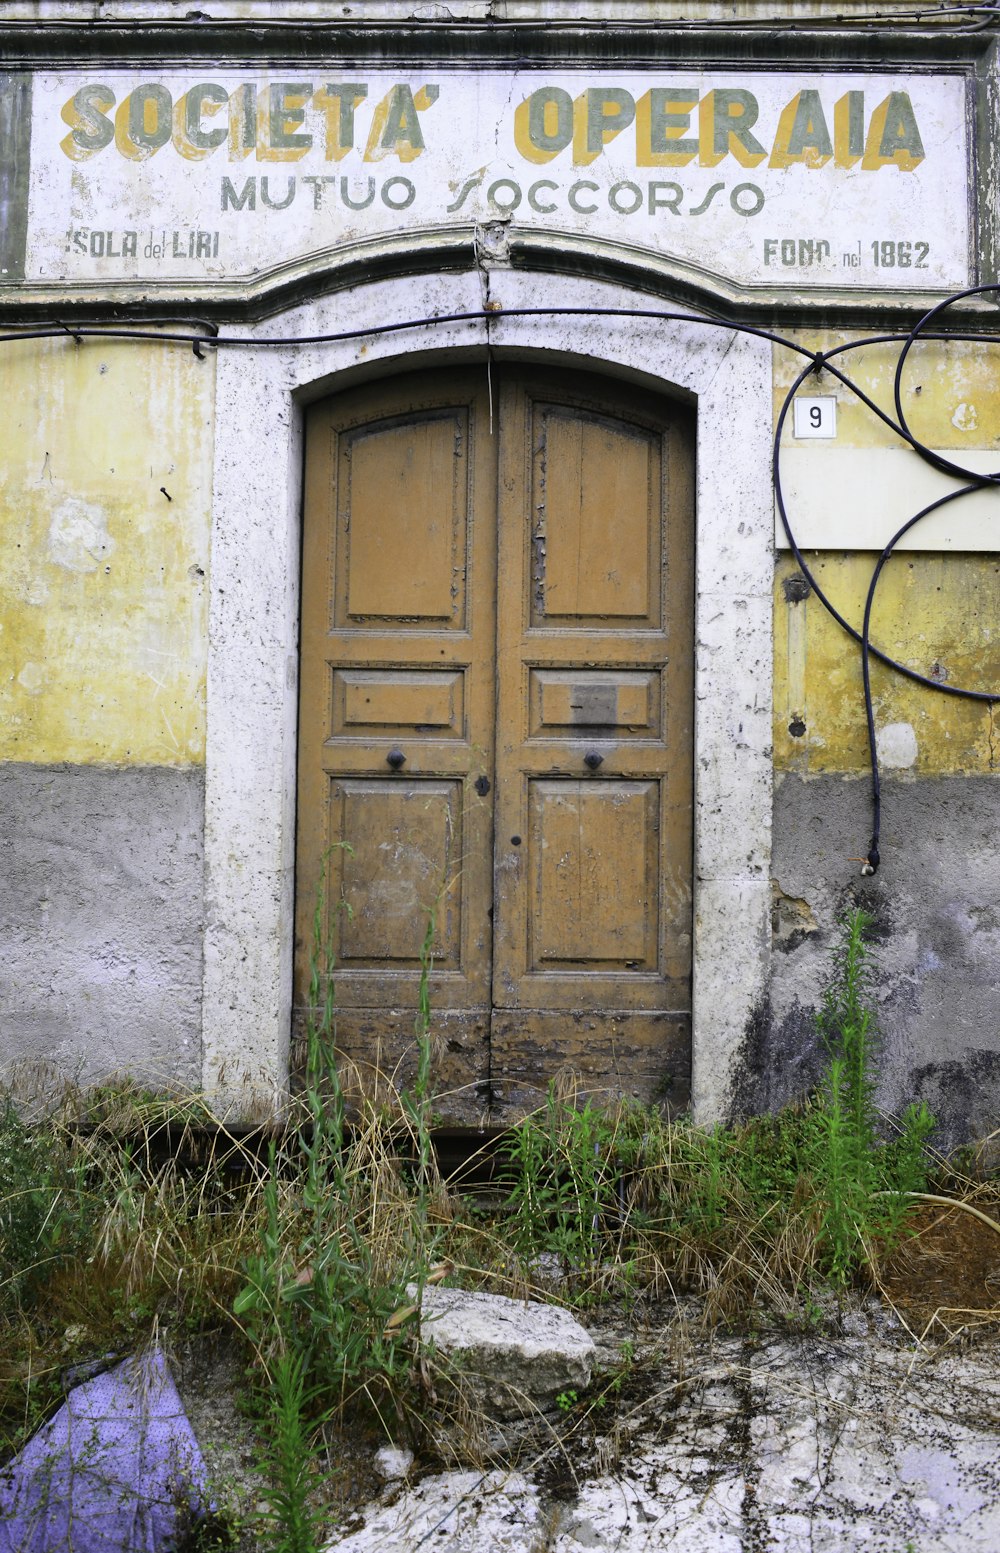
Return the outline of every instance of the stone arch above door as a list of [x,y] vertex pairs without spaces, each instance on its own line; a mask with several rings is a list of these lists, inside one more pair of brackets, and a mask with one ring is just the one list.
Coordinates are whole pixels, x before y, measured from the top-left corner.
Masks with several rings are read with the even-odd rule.
[[[207,924],[203,1022],[204,1084],[219,1110],[246,1117],[279,1107],[286,1088],[291,1024],[302,425],[305,403],[378,375],[428,364],[513,360],[571,364],[686,398],[697,412],[694,779],[693,1106],[706,1120],[727,1110],[731,1064],[763,994],[769,929],[772,509],[770,485],[771,350],[759,341],[697,324],[603,317],[521,318],[494,313],[487,322],[435,325],[434,315],[481,309],[479,278],[416,277],[377,284],[319,300],[245,332],[280,339],[427,317],[427,329],[373,334],[369,340],[219,353],[209,662],[206,824]],[[588,281],[500,272],[492,276],[491,296],[504,307],[649,308],[649,297]]]

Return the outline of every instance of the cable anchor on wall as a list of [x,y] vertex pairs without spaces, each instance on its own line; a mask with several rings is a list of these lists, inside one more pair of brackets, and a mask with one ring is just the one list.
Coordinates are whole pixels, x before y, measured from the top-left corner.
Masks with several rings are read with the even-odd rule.
[[847,860],[861,864],[860,874],[866,877],[875,875],[880,865],[880,853],[877,844],[873,842],[866,857],[853,857]]

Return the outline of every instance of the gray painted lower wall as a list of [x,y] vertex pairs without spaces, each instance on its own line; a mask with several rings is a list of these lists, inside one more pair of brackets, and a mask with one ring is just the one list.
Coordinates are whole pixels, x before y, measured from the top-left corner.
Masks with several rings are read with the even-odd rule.
[[0,766],[0,1068],[3,1073],[25,1064],[89,1082],[124,1069],[156,1085],[199,1088],[201,1075],[204,784],[202,770],[20,765]]
[[[865,850],[870,824],[868,783],[861,779],[783,777],[776,779],[774,801],[774,930],[768,995],[743,1037],[734,1089],[742,1113],[768,1109],[802,1094],[817,1080],[824,1058],[813,1018],[829,968],[838,914],[854,901],[875,915],[874,948],[882,1044],[878,1060],[880,1105],[893,1112],[922,1097],[940,1118],[939,1142],[945,1147],[989,1132],[1000,1119],[1000,875],[996,845],[1000,782],[985,777],[885,781],[881,868],[874,879],[862,879],[851,857]],[[201,1011],[203,956],[203,775],[198,769],[0,766],[0,1074],[26,1063],[86,1081],[126,1070],[157,1085],[199,1088],[202,1068]]]
[[831,962],[838,914],[855,902],[874,914],[873,947],[881,1041],[878,1063],[878,1102],[886,1111],[900,1112],[910,1100],[925,1099],[939,1119],[938,1145],[946,1147],[989,1133],[1000,1121],[1000,870],[997,847],[1000,783],[995,777],[883,779],[882,865],[876,877],[862,879],[856,858],[866,851],[871,828],[870,787],[866,780],[825,777],[806,780],[788,775],[775,778],[773,835],[774,929],[769,998],[745,1035],[736,1088],[742,1113],[772,1108],[805,1092],[817,1079],[824,1057],[813,1019]]

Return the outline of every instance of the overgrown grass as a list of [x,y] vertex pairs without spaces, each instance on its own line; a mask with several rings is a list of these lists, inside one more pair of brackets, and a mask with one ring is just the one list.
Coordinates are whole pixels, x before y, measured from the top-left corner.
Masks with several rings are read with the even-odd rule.
[[668,1122],[659,1113],[637,1106],[607,1111],[551,1088],[545,1108],[519,1125],[506,1149],[503,1176],[508,1184],[515,1250],[526,1264],[544,1254],[559,1257],[566,1277],[584,1298],[612,1286],[700,1288],[714,1311],[725,1318],[762,1300],[772,1304],[821,1279],[841,1285],[870,1273],[899,1240],[911,1194],[923,1188],[927,1167],[926,1145],[935,1122],[924,1105],[909,1107],[886,1142],[874,1100],[876,1031],[865,913],[857,910],[844,919],[840,948],[819,1017],[829,1059],[819,1088],[799,1107],[733,1127],[706,1130]]
[[[332,1416],[340,1416],[354,1404],[375,1415],[388,1436],[406,1428],[421,1377],[420,1302],[438,1232],[431,1222],[431,1199],[439,1186],[429,1129],[430,1015],[428,992],[433,919],[425,934],[415,1038],[418,1052],[417,1084],[400,1095],[397,1127],[371,1112],[348,1133],[344,1093],[334,1052],[335,986],[332,948],[313,957],[306,1034],[306,1072],[298,1126],[280,1145],[270,1145],[259,1246],[241,1262],[246,1281],[232,1304],[252,1351],[257,1399],[264,1421],[267,1456],[284,1536],[279,1553],[310,1553],[313,1546],[302,1442]],[[316,904],[315,941],[321,943],[322,899]]]
[[[864,915],[849,917],[820,1019],[830,1058],[821,1085],[801,1106],[730,1128],[702,1129],[637,1104],[601,1109],[571,1087],[551,1088],[545,1104],[504,1139],[490,1194],[470,1201],[439,1176],[430,1130],[433,1083],[427,991],[432,936],[425,941],[422,998],[416,1021],[417,1080],[394,1108],[362,1102],[349,1117],[333,1050],[336,1011],[331,960],[314,967],[305,1082],[287,1123],[262,1151],[217,1126],[200,1100],[165,1101],[130,1084],[79,1097],[41,1120],[26,1122],[8,1102],[0,1121],[0,1465],[61,1398],[61,1376],[67,1365],[100,1354],[129,1352],[163,1331],[224,1333],[243,1346],[258,1418],[259,1458],[273,1485],[259,1533],[261,1544],[290,1553],[313,1553],[323,1515],[314,1469],[316,1444],[333,1422],[362,1417],[392,1439],[421,1438],[431,1389],[444,1390],[419,1324],[419,1289],[444,1268],[459,1282],[510,1293],[547,1292],[579,1304],[698,1293],[707,1323],[807,1312],[819,1288],[876,1281],[880,1263],[904,1230],[908,1205],[924,1185],[931,1117],[915,1107],[891,1125],[875,1109],[873,1079],[876,1036]],[[970,1184],[954,1172],[946,1190],[959,1193]],[[171,1148],[153,1147],[169,1123]]]

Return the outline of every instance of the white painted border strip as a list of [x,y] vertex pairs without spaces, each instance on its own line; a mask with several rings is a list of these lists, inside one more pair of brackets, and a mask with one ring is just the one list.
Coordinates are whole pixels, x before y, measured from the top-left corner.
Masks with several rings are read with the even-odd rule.
[[[937,471],[910,448],[815,447],[786,447],[781,456],[782,493],[796,540],[801,550],[880,551],[899,528],[921,508],[964,483]],[[1000,551],[1000,490],[990,489],[965,496],[923,519],[900,541],[899,550],[982,552]],[[1000,449],[944,449],[940,455],[979,474],[1000,470]],[[791,548],[779,514],[775,511],[775,542],[778,549]]]

